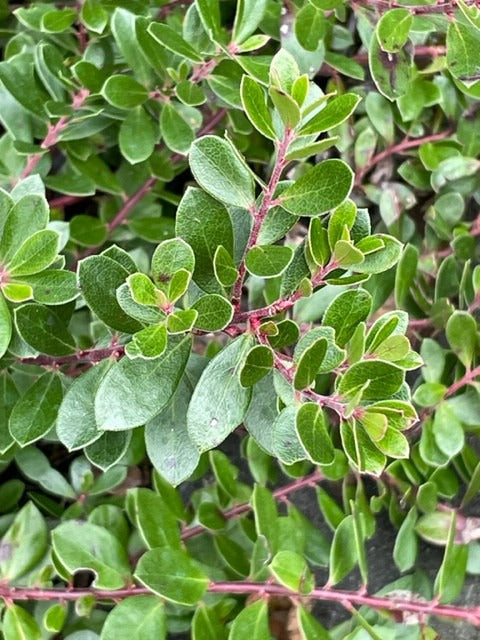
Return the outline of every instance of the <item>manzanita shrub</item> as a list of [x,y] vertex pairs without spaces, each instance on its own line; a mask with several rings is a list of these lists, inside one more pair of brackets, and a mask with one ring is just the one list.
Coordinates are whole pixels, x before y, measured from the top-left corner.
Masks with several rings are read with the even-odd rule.
[[[183,0],[103,0],[15,5],[0,1],[2,60],[0,64],[0,377],[0,569],[1,631],[4,640],[159,640],[176,636],[205,640],[331,639],[434,640],[445,619],[480,626],[480,606],[462,606],[462,586],[480,573],[480,522],[469,507],[480,489],[480,462],[476,433],[480,427],[479,345],[476,311],[480,304],[478,253],[480,181],[480,11],[475,2],[415,0]],[[379,520],[398,530],[392,556],[380,559],[394,580],[372,591],[367,558]],[[347,610],[345,621],[328,630],[315,604],[320,600]],[[436,571],[424,572],[418,550],[429,545],[444,547]],[[305,514],[289,498],[296,490],[307,489],[312,508]],[[357,591],[338,586],[354,570]]]

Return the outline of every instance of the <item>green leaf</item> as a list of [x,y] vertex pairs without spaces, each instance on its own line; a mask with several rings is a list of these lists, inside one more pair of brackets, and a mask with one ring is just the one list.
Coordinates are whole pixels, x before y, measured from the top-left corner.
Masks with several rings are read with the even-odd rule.
[[435,580],[434,590],[437,597],[441,603],[448,603],[457,599],[461,593],[465,578],[468,554],[468,545],[456,544],[457,526],[457,515],[453,509],[450,514],[450,523],[443,561]]
[[18,451],[15,456],[15,460],[22,473],[28,478],[43,488],[48,492],[66,498],[71,499],[75,499],[75,494],[71,486],[60,472],[56,470],[51,466],[47,457],[36,447],[30,446]]
[[14,255],[7,268],[10,276],[14,277],[26,276],[38,273],[50,266],[57,256],[59,249],[59,243],[60,239],[59,234],[54,231],[47,230],[43,230],[36,233],[26,240]]
[[194,271],[195,261],[195,256],[193,251],[189,244],[180,238],[172,238],[161,243],[156,249],[152,257],[151,267],[154,283],[162,290],[167,292],[173,277],[179,270],[183,269],[190,273]]
[[61,631],[65,623],[67,614],[66,607],[60,604],[54,604],[48,608],[44,615],[43,619],[43,623],[47,631],[51,631],[57,633]]
[[217,294],[210,294],[199,297],[191,308],[198,313],[195,323],[195,328],[205,331],[218,331],[223,329],[230,324],[233,317],[234,310],[232,304],[225,298]]
[[127,553],[117,538],[105,528],[88,522],[70,521],[60,524],[52,532],[52,544],[54,552],[64,567],[72,574],[85,569],[90,569],[95,575],[92,585],[99,589],[120,589],[131,579]]
[[281,118],[282,121],[286,128],[293,129],[297,126],[301,118],[300,110],[297,103],[295,101],[289,94],[282,90],[271,87],[269,90],[269,94],[276,109]]
[[267,8],[267,0],[238,0],[237,4],[233,30],[233,42],[239,44],[244,43],[249,36],[254,33],[258,26],[262,21]]
[[309,459],[316,464],[329,464],[333,462],[334,458],[334,448],[326,427],[324,414],[319,406],[314,403],[309,402],[302,405],[298,411],[296,418],[296,429],[299,440]]
[[150,550],[142,556],[137,565],[135,576],[141,583],[154,593],[172,602],[183,605],[194,605],[199,601],[205,592],[209,583],[208,579],[195,561],[188,556],[185,551],[160,548]]
[[242,79],[241,88],[241,96],[243,108],[248,118],[255,128],[266,137],[273,140],[277,137],[274,129],[271,115],[267,105],[264,92],[260,84],[249,76],[244,75]]
[[204,62],[202,58],[189,43],[185,40],[175,31],[167,25],[159,22],[151,22],[147,30],[150,35],[159,43],[174,53],[175,53],[196,63]]
[[165,350],[167,345],[167,328],[163,325],[152,325],[141,330],[134,335],[132,342],[127,345],[126,350],[127,355],[132,358],[139,357],[147,359],[155,359],[161,356]]
[[293,251],[290,247],[275,245],[265,245],[263,246],[256,246],[250,249],[246,257],[245,263],[248,271],[253,275],[265,278],[271,278],[282,274],[291,262],[293,258]]
[[167,329],[170,334],[176,334],[191,331],[194,325],[198,315],[197,311],[193,309],[188,309],[184,310],[178,310],[172,313],[167,316]]
[[107,359],[93,367],[75,379],[68,389],[59,407],[56,425],[56,432],[61,442],[70,451],[79,449],[90,444],[99,438],[103,433],[97,429],[94,404],[96,393],[102,379],[114,361]]
[[24,302],[33,298],[33,289],[29,285],[21,283],[15,282],[11,282],[3,285],[2,290],[4,296],[8,301],[16,303]]
[[96,33],[102,33],[108,22],[108,14],[105,9],[94,0],[86,0],[81,9],[81,17],[87,28]]
[[253,337],[245,334],[232,342],[213,358],[203,372],[195,389],[188,409],[187,420],[188,431],[192,440],[197,446],[200,451],[206,451],[220,444],[244,419],[250,399],[251,390],[243,387],[240,383],[238,374],[243,364],[245,357],[252,345]]
[[275,55],[272,60],[270,67],[270,84],[274,87],[290,95],[294,82],[300,75],[299,67],[295,59],[285,48],[281,48]]
[[7,608],[2,623],[2,631],[5,640],[42,640],[43,635],[34,617],[23,608],[14,604],[10,604]]
[[[383,247],[375,251],[364,256],[363,262],[356,264],[352,270],[358,273],[377,274],[386,271],[396,264],[400,257],[402,250],[402,244],[395,238],[391,236],[377,233],[375,237],[383,242]],[[360,242],[358,248],[361,247]]]
[[67,8],[49,11],[42,16],[41,25],[42,30],[52,33],[58,33],[67,30],[74,23],[77,16],[76,12],[73,9]]
[[300,390],[304,389],[312,385],[325,357],[328,345],[326,338],[319,338],[306,347],[298,359],[293,383],[295,389]]
[[25,342],[35,349],[43,353],[55,356],[59,356],[71,354],[75,352],[76,347],[74,339],[66,326],[64,319],[60,314],[51,309],[39,304],[29,303],[15,309],[15,321],[16,327],[20,335]]
[[257,345],[250,349],[240,372],[240,382],[243,387],[250,387],[254,385],[271,371],[274,363],[274,354],[271,348],[265,345]]
[[344,240],[338,240],[334,248],[333,259],[340,267],[345,268],[360,264],[364,261],[364,256],[361,250],[355,247],[352,242]]
[[224,203],[248,209],[254,206],[255,198],[253,179],[250,172],[240,159],[228,141],[212,135],[208,135],[195,140],[191,147],[189,157],[191,170],[196,180],[210,195]]
[[48,548],[47,537],[47,527],[43,517],[33,503],[28,502],[16,515],[11,525],[2,538],[0,545],[2,552],[0,559],[0,570],[3,579],[13,582],[27,573],[41,561]]
[[311,592],[314,586],[314,578],[304,558],[296,553],[289,551],[281,551],[275,555],[270,565],[270,569],[276,579],[284,586],[298,593],[307,594]]
[[165,640],[167,632],[164,605],[162,600],[154,596],[137,596],[133,595],[120,602],[111,610],[106,619],[101,634],[101,640],[130,640],[134,638],[141,640]]
[[343,347],[352,336],[358,324],[367,319],[370,313],[372,302],[370,294],[363,290],[350,290],[338,295],[329,306],[326,311],[323,320],[324,325],[333,327],[335,331],[335,339],[338,345]]
[[363,398],[366,400],[375,400],[389,397],[398,391],[403,383],[404,379],[404,371],[390,363],[377,360],[371,360],[369,361],[359,362],[351,366],[346,372],[342,378],[338,389],[339,393],[349,395],[356,392],[357,388],[367,385],[363,392]]
[[408,39],[413,20],[413,15],[408,9],[396,8],[385,12],[378,23],[376,29],[376,36],[381,47],[385,51],[393,53],[397,52],[404,46]]
[[245,607],[236,617],[230,629],[229,640],[245,640],[246,637],[250,640],[264,640],[270,637],[268,611],[268,606],[266,602],[261,599],[256,602]]
[[304,135],[315,134],[329,130],[337,126],[346,120],[353,113],[361,99],[358,95],[351,93],[346,93],[329,101],[323,109],[306,123],[299,131],[300,135]]
[[328,212],[341,204],[349,195],[353,185],[353,174],[350,168],[341,160],[333,159],[322,162],[311,168],[292,185],[283,192],[280,198],[282,206],[290,212],[297,215],[312,216]]
[[49,432],[55,423],[59,406],[62,400],[63,394],[62,384],[58,375],[54,373],[44,373],[24,394],[12,410],[9,421],[9,430],[14,439],[22,446],[26,446],[39,439]]
[[376,92],[370,92],[367,96],[365,102],[365,106],[367,114],[373,126],[377,131],[385,140],[388,144],[392,144],[394,140],[394,122],[391,104],[389,102],[384,96]]
[[229,287],[233,285],[236,281],[238,276],[238,272],[232,257],[228,251],[221,245],[219,245],[215,252],[213,263],[215,277],[222,286]]
[[4,297],[0,293],[0,357],[3,357],[7,350],[10,343],[11,338],[12,334],[12,321],[9,309],[5,301]]
[[369,55],[369,66],[372,77],[380,93],[390,100],[393,101],[405,94],[408,89],[411,80],[412,66],[412,55],[411,51],[412,47],[407,44],[404,48],[395,53],[386,52],[382,50],[376,37],[372,37],[370,42]]
[[297,618],[302,640],[330,640],[330,636],[326,630],[306,608],[301,605],[297,609]]
[[91,310],[106,324],[114,329],[127,333],[136,333],[142,326],[125,313],[120,306],[116,297],[116,289],[125,282],[129,275],[125,267],[106,255],[96,255],[85,258],[79,263],[78,272],[78,281],[84,297]]
[[436,444],[441,451],[450,458],[454,456],[462,450],[465,442],[465,436],[462,424],[457,416],[455,409],[446,403],[441,403],[435,412],[432,429]]
[[139,106],[130,110],[127,116],[122,122],[120,127],[118,140],[121,153],[131,164],[136,164],[144,161],[152,155],[158,138],[157,130],[152,119],[148,114],[143,107]]
[[83,246],[97,246],[103,244],[107,237],[108,233],[106,226],[102,221],[94,217],[81,214],[73,217],[70,222],[70,237],[74,242]]
[[202,603],[199,604],[192,619],[192,640],[202,640],[205,638],[209,638],[209,640],[225,640],[227,637],[227,630],[221,617],[220,612],[216,607],[207,607]]
[[177,107],[170,103],[163,104],[160,121],[160,127],[163,139],[165,143],[171,150],[181,154],[187,154],[195,137],[193,129],[182,116]]
[[114,11],[110,21],[111,31],[117,45],[126,63],[132,70],[139,81],[143,84],[147,84],[150,80],[150,70],[148,62],[139,45],[136,28],[137,16],[114,3],[113,5]]
[[129,429],[143,424],[161,411],[172,396],[178,384],[190,353],[191,336],[169,336],[167,344],[167,348],[160,357],[153,360],[130,360],[126,357],[113,365],[103,379],[98,389],[95,402],[95,411],[98,428],[115,431]]
[[120,109],[130,110],[143,104],[148,99],[148,91],[138,82],[132,77],[124,75],[112,75],[107,80],[103,86],[101,92],[105,99],[112,105]]
[[464,82],[468,82],[470,76],[477,77],[480,64],[480,52],[478,48],[478,32],[471,26],[463,23],[457,20],[454,20],[449,23],[446,42],[447,48],[446,57],[448,70],[457,78]]
[[184,374],[171,400],[163,410],[146,424],[145,431],[145,443],[151,462],[159,473],[172,485],[177,486],[191,475],[197,467],[200,457],[198,450],[190,438],[187,429],[187,411],[191,396],[200,373],[195,366],[196,359],[190,359]]
[[352,543],[355,534],[353,516],[348,514],[339,524],[335,532],[330,552],[330,567],[329,584],[334,585],[341,581],[347,575],[353,570],[358,560],[356,546]]
[[405,518],[399,530],[395,541],[395,545],[393,555],[396,566],[402,572],[410,570],[415,564],[418,551],[418,543],[417,536],[415,532],[415,526],[418,517],[416,508],[412,507]]
[[126,508],[131,519],[148,548],[170,547],[175,549],[180,548],[180,531],[175,517],[161,497],[153,491],[143,488],[138,489],[132,489],[127,493]]
[[296,14],[295,25],[295,34],[298,41],[302,47],[308,51],[316,51],[326,32],[326,27],[324,13],[311,4],[307,4]]
[[465,311],[455,311],[448,320],[446,327],[446,336],[449,344],[452,349],[464,366],[468,369],[471,365],[476,352],[477,338],[477,325],[475,320],[471,314]]
[[231,219],[225,207],[199,189],[193,188],[188,188],[177,211],[176,224],[176,233],[191,246],[195,254],[195,268],[193,276],[196,282],[207,292],[218,292],[219,288],[215,278],[213,263],[213,257],[218,246],[222,244],[231,255],[233,251],[233,233]]
[[400,259],[397,267],[395,283],[395,299],[397,307],[404,307],[407,300],[410,289],[414,281],[417,271],[419,252],[417,248],[414,245],[408,244],[405,248]]
[[85,455],[91,463],[103,471],[107,471],[119,462],[123,458],[127,451],[129,445],[131,441],[132,432],[105,432],[97,439],[85,447]]
[[12,257],[25,241],[36,232],[44,229],[47,225],[49,216],[47,203],[43,196],[31,195],[26,195],[19,199],[9,212],[5,223],[3,227],[3,233],[0,243],[0,254],[3,264],[8,264]]
[[276,418],[272,428],[272,441],[273,451],[280,461],[285,464],[290,465],[306,459],[306,454],[297,434],[296,423],[297,407],[293,405],[289,405],[280,412]]

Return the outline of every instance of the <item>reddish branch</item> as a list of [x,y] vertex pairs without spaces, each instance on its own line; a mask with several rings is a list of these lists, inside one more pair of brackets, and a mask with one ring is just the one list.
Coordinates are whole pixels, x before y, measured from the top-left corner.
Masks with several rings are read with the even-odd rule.
[[285,128],[284,138],[278,143],[277,150],[277,156],[269,182],[263,192],[262,202],[259,207],[252,210],[253,224],[245,251],[245,255],[239,267],[239,274],[233,290],[232,301],[236,309],[239,310],[243,285],[246,273],[245,257],[249,250],[256,245],[262,224],[268,212],[275,204],[274,195],[284,169],[287,164],[286,155],[290,144],[295,139],[295,135],[292,129]]
[[[55,145],[58,141],[59,134],[68,124],[70,120],[70,116],[62,116],[55,125],[50,125],[46,135],[40,146],[42,149],[47,150]],[[33,155],[28,159],[26,167],[21,174],[20,179],[23,179],[29,176],[35,169],[43,155],[43,153],[38,153]],[[89,90],[83,89],[73,96],[72,104],[73,110],[78,110],[83,105],[89,94]]]
[[438,141],[449,137],[453,132],[449,130],[419,138],[411,139],[407,137],[401,142],[395,145],[388,147],[371,158],[367,165],[357,172],[355,180],[355,184],[357,187],[361,186],[363,179],[375,166],[389,157],[396,154],[401,154],[410,149],[416,148],[424,144]]
[[[353,8],[359,5],[377,9],[383,12],[395,8],[409,9],[407,10],[414,15],[419,15],[441,13],[450,13],[457,8],[457,2],[454,0],[448,0],[444,2],[437,2],[436,4],[426,5],[413,5],[407,6],[386,0],[355,0],[351,2]],[[470,6],[477,6],[475,1],[466,4]]]
[[80,350],[72,354],[64,356],[59,356],[41,355],[29,358],[20,358],[19,362],[24,364],[56,368],[68,364],[86,363],[95,364],[111,357],[117,359],[121,357],[124,353],[124,347],[120,345],[114,345],[104,348],[95,348],[84,350]]
[[[360,591],[351,591],[329,588],[315,588],[308,594],[301,594],[280,585],[245,580],[232,582],[222,581],[210,583],[206,590],[211,593],[236,594],[236,595],[261,594],[265,597],[272,596],[280,596],[290,598],[297,602],[303,600],[315,600],[362,606],[399,613],[409,613],[418,614],[419,618],[431,615],[466,621],[475,626],[480,626],[480,608],[469,609],[461,606],[439,604],[438,600],[424,602],[418,599],[403,599],[384,596],[369,595]],[[49,601],[53,600],[76,601],[85,597],[92,597],[98,600],[107,600],[115,602],[136,595],[153,595],[149,588],[133,586],[117,590],[85,589],[71,589],[24,587],[11,587],[7,585],[0,585],[0,595],[6,602],[19,601]]]
[[[278,500],[283,500],[293,493],[307,487],[314,487],[325,477],[318,469],[311,474],[286,485],[272,492],[273,497]],[[253,508],[250,502],[246,502],[236,505],[229,509],[222,512],[223,517],[227,520],[248,512]],[[185,540],[200,534],[205,533],[205,528],[199,524],[195,526],[186,528],[182,531],[181,538]]]

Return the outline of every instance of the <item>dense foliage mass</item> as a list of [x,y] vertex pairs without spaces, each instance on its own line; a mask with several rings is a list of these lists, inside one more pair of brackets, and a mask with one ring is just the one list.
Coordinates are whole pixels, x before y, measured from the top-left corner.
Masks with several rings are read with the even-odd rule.
[[[480,269],[477,265],[480,135],[480,10],[466,0],[368,0],[123,0],[101,0],[13,5],[1,0],[0,135],[0,537],[1,632],[5,640],[156,640],[186,636],[199,640],[340,639],[434,640],[442,618],[480,625],[480,609],[459,604],[465,580],[480,573],[479,522],[469,509],[480,488],[480,462],[476,433],[480,426],[477,309],[480,305]],[[370,589],[367,555],[380,517],[398,531],[392,557],[381,559],[398,578],[375,593]],[[445,548],[434,575],[421,571],[417,555],[421,544]],[[348,611],[344,621],[328,630],[314,603],[324,600]],[[289,497],[309,487],[312,508],[303,514]],[[358,591],[336,586],[356,570]],[[312,523],[315,502],[325,526]]]

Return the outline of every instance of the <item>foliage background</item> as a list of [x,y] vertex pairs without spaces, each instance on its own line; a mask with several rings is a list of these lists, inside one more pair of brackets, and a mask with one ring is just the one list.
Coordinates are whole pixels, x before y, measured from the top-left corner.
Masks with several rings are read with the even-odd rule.
[[[474,637],[480,616],[477,604],[458,605],[464,583],[474,584],[480,569],[479,521],[473,504],[480,485],[477,309],[479,304],[478,244],[480,11],[465,0],[439,2],[222,0],[186,2],[87,0],[75,3],[0,4],[2,59],[0,63],[0,230],[1,467],[0,508],[1,633],[6,640],[52,638],[75,640],[169,637],[184,633],[194,638],[436,638],[444,617],[469,624],[466,637]],[[368,573],[375,531],[387,521],[396,538],[391,557],[381,557],[398,579],[380,588]],[[330,624],[316,600],[348,610],[345,622]],[[418,552],[435,544],[438,568],[425,573]],[[308,489],[311,500],[302,511],[295,507],[294,494]]]

